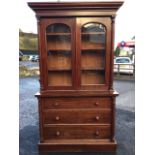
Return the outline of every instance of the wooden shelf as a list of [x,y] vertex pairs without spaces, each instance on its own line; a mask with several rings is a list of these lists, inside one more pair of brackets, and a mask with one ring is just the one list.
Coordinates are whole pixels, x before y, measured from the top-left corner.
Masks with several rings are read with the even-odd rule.
[[52,70],[55,72],[49,71],[48,74],[48,85],[51,86],[71,86],[72,84],[72,73],[68,71],[72,71],[70,70],[65,70],[67,71],[61,70]]
[[96,47],[92,48],[82,47],[82,49],[80,50],[85,51],[92,51],[96,50],[97,51],[102,51],[106,49],[104,48]]
[[105,45],[102,43],[98,43],[90,42],[86,41],[88,42],[84,41],[82,43],[82,50],[105,50]]
[[[83,52],[83,55],[84,53],[92,52],[92,53],[95,52],[95,53],[97,54],[97,53],[102,53],[102,52],[105,52],[105,48],[102,48],[100,49],[99,47],[98,49],[87,49],[87,48],[81,49],[81,52]],[[96,52],[98,52],[96,53]]]
[[55,49],[48,49],[48,53],[50,51],[52,53],[56,52],[54,53],[59,52],[64,52],[62,51],[67,52],[69,51],[70,53],[71,49],[66,49],[68,48],[64,49],[62,49],[58,48],[60,49],[57,48]]
[[65,36],[70,36],[72,34],[70,33],[61,33],[55,32],[57,33],[46,33],[47,36],[60,36],[58,35],[62,36],[60,35]]
[[87,71],[104,71],[106,69],[102,68],[83,68],[80,70]]
[[71,49],[71,43],[70,42],[66,42],[54,41],[48,41],[47,46],[48,51],[51,50],[52,51],[53,50],[57,51],[55,50],[59,51],[58,50],[60,51],[64,50],[62,51],[66,50],[70,51]]
[[95,84],[104,84],[105,78],[103,73],[99,71],[93,70],[95,71],[86,70],[82,70],[81,79],[82,86],[83,85],[93,84],[91,85]]
[[82,35],[104,35],[106,33],[104,32],[82,32]]
[[48,68],[48,71],[52,72],[52,71],[56,72],[54,71],[72,71],[72,69],[70,68]]

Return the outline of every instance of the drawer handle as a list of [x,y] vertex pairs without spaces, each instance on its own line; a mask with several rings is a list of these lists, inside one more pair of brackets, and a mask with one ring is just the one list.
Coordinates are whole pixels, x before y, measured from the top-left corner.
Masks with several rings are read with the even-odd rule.
[[54,102],[54,106],[57,106],[55,107],[59,106],[59,104],[57,101],[55,104]]
[[95,134],[97,136],[99,136],[99,131],[96,131]]
[[95,102],[95,105],[98,106],[99,104],[99,102]]
[[95,119],[98,120],[101,118],[98,116],[96,116]]
[[60,132],[58,130],[56,133],[56,136],[60,136]]
[[60,118],[61,117],[57,116],[55,118],[56,121],[60,120]]

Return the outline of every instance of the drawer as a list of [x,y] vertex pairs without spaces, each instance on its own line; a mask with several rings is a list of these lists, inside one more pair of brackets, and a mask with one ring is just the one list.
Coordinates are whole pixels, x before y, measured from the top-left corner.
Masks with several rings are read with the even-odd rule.
[[111,108],[111,99],[110,97],[98,98],[94,97],[90,98],[90,97],[88,98],[45,98],[44,101],[44,108],[47,109],[64,109],[62,108],[66,109],[79,108]]
[[53,124],[70,123],[74,124],[81,123],[101,123],[110,124],[111,122],[111,110],[109,109],[76,109],[69,109],[65,110],[59,109],[54,110],[49,109],[51,110],[45,110],[44,113],[44,123],[47,124]]
[[104,126],[104,125],[72,125],[45,125],[44,128],[44,138],[45,140],[52,139],[99,139],[110,138],[111,132],[111,126],[109,125]]

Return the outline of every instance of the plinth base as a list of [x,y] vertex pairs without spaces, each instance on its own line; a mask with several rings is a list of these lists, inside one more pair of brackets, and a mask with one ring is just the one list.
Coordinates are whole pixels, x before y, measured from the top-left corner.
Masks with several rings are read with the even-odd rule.
[[40,143],[38,144],[39,148],[39,151],[46,152],[81,152],[88,151],[95,152],[115,152],[116,150],[117,145],[116,141],[110,142],[112,141],[106,140],[89,140],[91,139],[85,140],[87,139],[81,140],[82,139],[76,140],[78,139],[74,140],[73,139],[71,140],[47,140],[42,143]]

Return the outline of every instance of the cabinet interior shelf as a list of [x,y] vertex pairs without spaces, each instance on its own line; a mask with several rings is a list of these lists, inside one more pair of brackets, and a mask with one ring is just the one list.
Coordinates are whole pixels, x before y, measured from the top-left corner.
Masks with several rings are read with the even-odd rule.
[[[48,71],[71,71],[73,69],[69,68],[48,68]],[[83,68],[80,70],[89,71],[104,71],[106,69],[102,68]]]
[[[56,33],[50,32],[45,34],[48,36],[52,36],[63,35],[68,36],[72,34],[67,32],[66,33],[54,32]],[[103,35],[106,33],[104,32],[83,32],[82,35]]]
[[102,51],[106,49],[104,47],[102,48],[98,47],[92,48],[82,47],[81,51],[93,51],[104,52]]
[[60,35],[65,36],[70,36],[72,34],[70,33],[61,33],[55,32],[57,33],[46,33],[47,36],[62,36]]
[[82,35],[104,35],[106,33],[104,32],[82,32]]
[[51,49],[48,49],[48,51],[53,52],[64,52],[62,51],[66,52],[70,52],[71,50],[72,49],[68,49],[66,48],[67,49],[61,48],[63,49],[58,48],[60,49],[57,48],[53,49],[55,48]]
[[[104,47],[102,48],[98,47],[92,48],[82,47],[81,51],[91,51],[100,52],[104,52],[102,51],[106,49]],[[54,48],[56,49],[52,48],[54,49],[49,49],[47,50],[53,52],[57,52],[61,51],[59,52],[65,51],[63,52],[67,51],[67,52],[72,50],[70,49],[66,49],[68,48],[64,49],[64,48],[60,49]]]
[[82,70],[91,71],[104,71],[106,69],[102,68],[82,68]]
[[58,71],[71,71],[73,69],[69,68],[48,68],[49,73],[50,72],[55,71],[53,72]]

